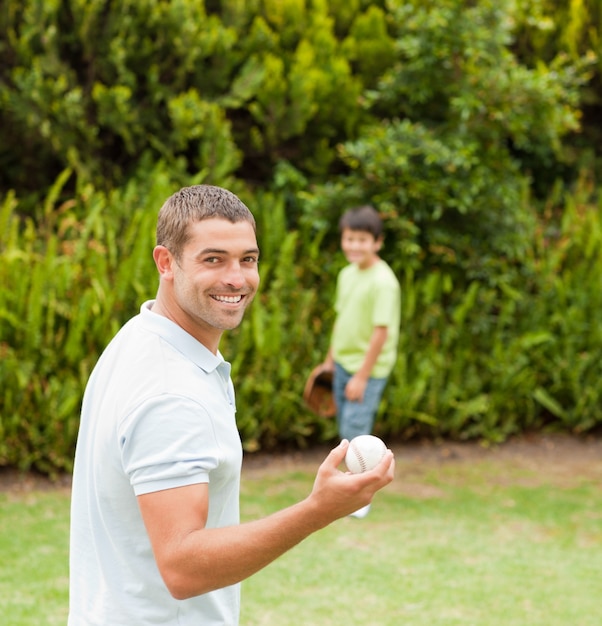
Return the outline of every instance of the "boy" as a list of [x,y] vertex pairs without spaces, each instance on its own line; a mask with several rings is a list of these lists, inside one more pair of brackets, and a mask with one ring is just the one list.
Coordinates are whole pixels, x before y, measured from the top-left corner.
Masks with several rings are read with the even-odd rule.
[[383,242],[383,224],[379,213],[370,205],[346,211],[339,221],[342,250],[349,264],[338,274],[335,299],[336,317],[329,350],[324,365],[334,371],[333,388],[337,412],[337,425],[340,438],[350,440],[358,435],[371,434],[375,418],[386,383],[396,361],[401,311],[401,290],[398,280],[389,265],[378,256]]

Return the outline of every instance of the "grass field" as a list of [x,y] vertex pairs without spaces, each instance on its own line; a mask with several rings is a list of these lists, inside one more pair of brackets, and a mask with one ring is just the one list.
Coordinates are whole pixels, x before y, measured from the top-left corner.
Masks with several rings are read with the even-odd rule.
[[[362,520],[346,518],[315,535],[243,584],[242,626],[355,626],[442,625],[599,626],[602,622],[599,594],[602,584],[602,457],[585,458],[576,446],[571,455],[550,450],[545,454],[501,455],[481,450],[467,456],[438,450],[426,458],[397,451],[398,467],[396,482],[376,497],[370,515]],[[0,609],[2,626],[50,626],[67,622],[69,489],[3,489],[0,493]],[[243,472],[242,509],[245,520],[262,516],[301,498],[310,490],[318,460],[300,463],[266,462],[259,468]]]

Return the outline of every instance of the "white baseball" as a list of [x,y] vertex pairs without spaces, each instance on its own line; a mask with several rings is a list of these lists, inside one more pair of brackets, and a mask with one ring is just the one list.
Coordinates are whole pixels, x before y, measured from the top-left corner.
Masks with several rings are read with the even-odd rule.
[[360,435],[351,440],[346,454],[345,461],[348,470],[352,473],[360,473],[371,470],[381,461],[387,450],[385,443],[378,437],[371,435]]

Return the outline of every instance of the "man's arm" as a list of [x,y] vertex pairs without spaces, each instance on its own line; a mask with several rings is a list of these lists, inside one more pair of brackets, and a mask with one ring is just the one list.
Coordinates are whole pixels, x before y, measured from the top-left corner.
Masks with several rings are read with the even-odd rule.
[[363,401],[364,394],[369,377],[386,341],[388,334],[388,328],[385,326],[375,326],[361,367],[349,380],[345,389],[345,397],[350,401]]
[[313,488],[309,496],[302,501],[262,519],[235,526],[213,529],[205,529],[208,507],[208,484],[203,484],[166,490],[139,496],[138,501],[159,570],[170,593],[177,599],[185,599],[239,582],[261,569],[314,532],[369,503],[376,492],[393,480],[395,463],[392,452],[388,451],[381,463],[372,471],[354,475],[341,472],[337,467],[342,463],[349,443],[344,440],[328,456],[319,468]]

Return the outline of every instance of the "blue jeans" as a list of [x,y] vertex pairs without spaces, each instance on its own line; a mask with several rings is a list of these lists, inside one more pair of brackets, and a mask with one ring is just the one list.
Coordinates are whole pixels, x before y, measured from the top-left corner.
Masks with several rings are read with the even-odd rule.
[[352,375],[336,362],[333,381],[333,389],[334,397],[337,408],[337,425],[340,438],[350,440],[359,435],[372,434],[375,419],[383,392],[387,382],[387,378],[369,378],[362,402],[350,401],[345,398],[344,391],[347,384]]

